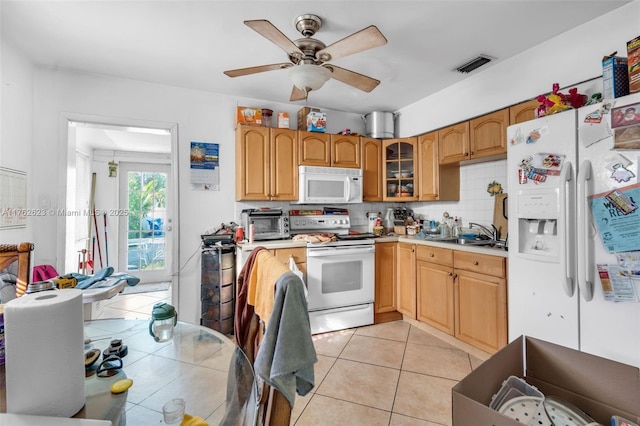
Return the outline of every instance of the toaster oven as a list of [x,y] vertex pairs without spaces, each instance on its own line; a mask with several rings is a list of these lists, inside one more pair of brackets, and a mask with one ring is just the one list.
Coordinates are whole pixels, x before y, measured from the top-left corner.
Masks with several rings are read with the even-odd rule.
[[284,239],[290,238],[289,218],[288,213],[279,209],[246,209],[242,211],[242,221],[245,231],[245,235],[248,235],[250,225],[254,224],[254,240],[258,241]]

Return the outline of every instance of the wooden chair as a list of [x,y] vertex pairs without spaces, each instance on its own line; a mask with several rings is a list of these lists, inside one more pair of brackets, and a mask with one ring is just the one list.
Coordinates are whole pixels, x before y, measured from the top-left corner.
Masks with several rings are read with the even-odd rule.
[[0,244],[0,270],[3,270],[16,261],[18,262],[17,280],[16,287],[16,297],[20,297],[26,292],[30,279],[30,273],[31,253],[34,248],[33,244],[28,242],[23,242],[19,244]]

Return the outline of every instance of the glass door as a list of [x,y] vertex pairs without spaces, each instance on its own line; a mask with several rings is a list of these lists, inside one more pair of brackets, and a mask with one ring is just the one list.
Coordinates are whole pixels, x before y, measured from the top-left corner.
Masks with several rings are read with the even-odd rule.
[[414,184],[418,181],[416,176],[417,168],[414,166],[417,138],[405,138],[403,139],[389,139],[384,141],[383,150],[384,157],[383,166],[383,189],[384,193],[383,200],[404,202],[417,200],[417,189]]
[[120,163],[120,206],[127,206],[127,214],[119,225],[119,242],[118,254],[120,268],[140,278],[141,283],[162,282],[171,282],[171,238],[167,238],[167,233],[171,231],[171,218],[167,216],[169,201],[170,165],[156,164]]

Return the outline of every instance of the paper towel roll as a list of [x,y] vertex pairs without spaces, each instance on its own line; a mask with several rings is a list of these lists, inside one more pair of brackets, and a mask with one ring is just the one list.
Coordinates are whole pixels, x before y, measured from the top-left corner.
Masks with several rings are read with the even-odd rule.
[[71,417],[83,407],[85,402],[85,380],[82,291],[74,288],[57,291],[46,291],[28,294],[10,301],[5,306],[6,382],[7,412],[11,413],[61,417]]

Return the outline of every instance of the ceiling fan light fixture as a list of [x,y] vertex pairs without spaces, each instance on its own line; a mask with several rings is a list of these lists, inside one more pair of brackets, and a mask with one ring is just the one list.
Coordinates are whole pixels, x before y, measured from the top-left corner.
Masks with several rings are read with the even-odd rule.
[[331,77],[331,71],[323,66],[311,64],[299,64],[288,68],[289,77],[295,86],[302,90],[319,90]]

